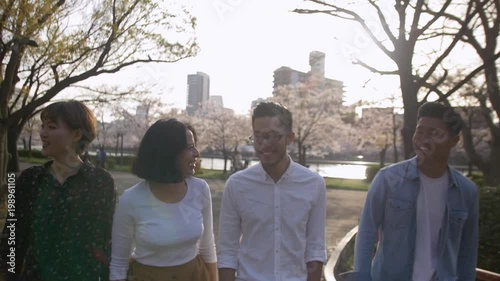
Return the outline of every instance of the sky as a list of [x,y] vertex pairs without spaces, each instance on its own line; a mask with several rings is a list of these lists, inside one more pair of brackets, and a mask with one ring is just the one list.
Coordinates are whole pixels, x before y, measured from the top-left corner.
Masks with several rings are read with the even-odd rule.
[[343,81],[345,86],[345,103],[351,104],[359,100],[374,100],[397,94],[399,87],[397,77],[383,78],[351,63],[349,55],[357,55],[374,64],[386,66],[389,71],[395,69],[393,63],[374,47],[356,25],[351,25],[327,15],[303,15],[290,12],[300,4],[302,0],[191,0],[192,13],[197,17],[198,25],[196,31],[197,40],[201,49],[197,56],[173,63],[152,66],[142,65],[129,68],[122,74],[135,79],[125,79],[131,83],[139,82],[156,84],[152,92],[161,96],[163,101],[177,108],[185,109],[187,94],[187,75],[201,71],[210,75],[210,94],[223,96],[224,106],[232,109],[239,114],[247,114],[254,99],[270,97],[272,92],[273,71],[282,66],[287,66],[303,72],[309,71],[309,53],[314,50],[326,53],[325,70],[325,77]]

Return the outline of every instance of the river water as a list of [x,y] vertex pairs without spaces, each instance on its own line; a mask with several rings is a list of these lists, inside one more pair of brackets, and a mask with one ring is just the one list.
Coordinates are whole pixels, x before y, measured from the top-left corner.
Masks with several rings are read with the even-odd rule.
[[[366,179],[365,173],[368,166],[365,164],[321,164],[311,163],[309,168],[313,171],[318,172],[321,176],[326,177],[338,178],[353,179]],[[215,158],[201,158],[201,168],[207,169],[218,170],[223,170],[224,164],[223,159]],[[227,169],[229,170],[231,166],[231,162],[229,159],[227,162]],[[258,163],[258,161],[251,161],[250,166],[254,165]]]

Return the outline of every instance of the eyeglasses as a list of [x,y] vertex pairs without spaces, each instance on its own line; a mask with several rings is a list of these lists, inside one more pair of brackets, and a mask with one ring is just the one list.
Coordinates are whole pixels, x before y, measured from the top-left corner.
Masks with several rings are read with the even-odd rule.
[[256,142],[261,143],[265,140],[269,143],[273,143],[278,141],[285,135],[281,134],[280,134],[274,131],[272,131],[268,133],[256,133],[250,136],[249,139],[252,143]]
[[192,144],[189,145],[184,149],[192,151],[197,149],[196,145]]

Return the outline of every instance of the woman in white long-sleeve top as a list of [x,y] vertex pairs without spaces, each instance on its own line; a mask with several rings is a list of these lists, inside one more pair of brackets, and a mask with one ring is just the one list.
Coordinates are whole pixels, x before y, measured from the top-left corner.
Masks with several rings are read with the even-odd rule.
[[163,281],[169,280],[184,281],[217,281],[215,247],[212,222],[212,205],[209,187],[204,180],[193,177],[199,152],[196,147],[196,134],[193,128],[175,119],[161,119],[151,126],[142,139],[132,172],[145,180],[126,190],[121,197],[114,218],[112,236],[112,258],[110,268],[110,280],[134,280]]

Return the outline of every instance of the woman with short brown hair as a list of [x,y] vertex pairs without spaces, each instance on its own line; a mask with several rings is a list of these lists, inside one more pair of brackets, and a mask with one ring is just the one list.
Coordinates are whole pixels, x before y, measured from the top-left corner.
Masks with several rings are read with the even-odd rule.
[[[9,280],[50,281],[66,280],[79,281],[93,281],[106,280],[109,273],[108,260],[110,249],[112,219],[116,201],[116,196],[113,178],[107,171],[95,167],[89,162],[82,161],[81,156],[96,136],[96,119],[87,106],[77,101],[51,103],[41,113],[42,127],[40,133],[42,144],[42,153],[51,160],[42,165],[31,167],[23,171],[17,180],[15,193],[16,201],[16,273],[9,276]],[[6,239],[2,241],[2,250],[10,248]],[[4,235],[9,231],[4,228]]]

